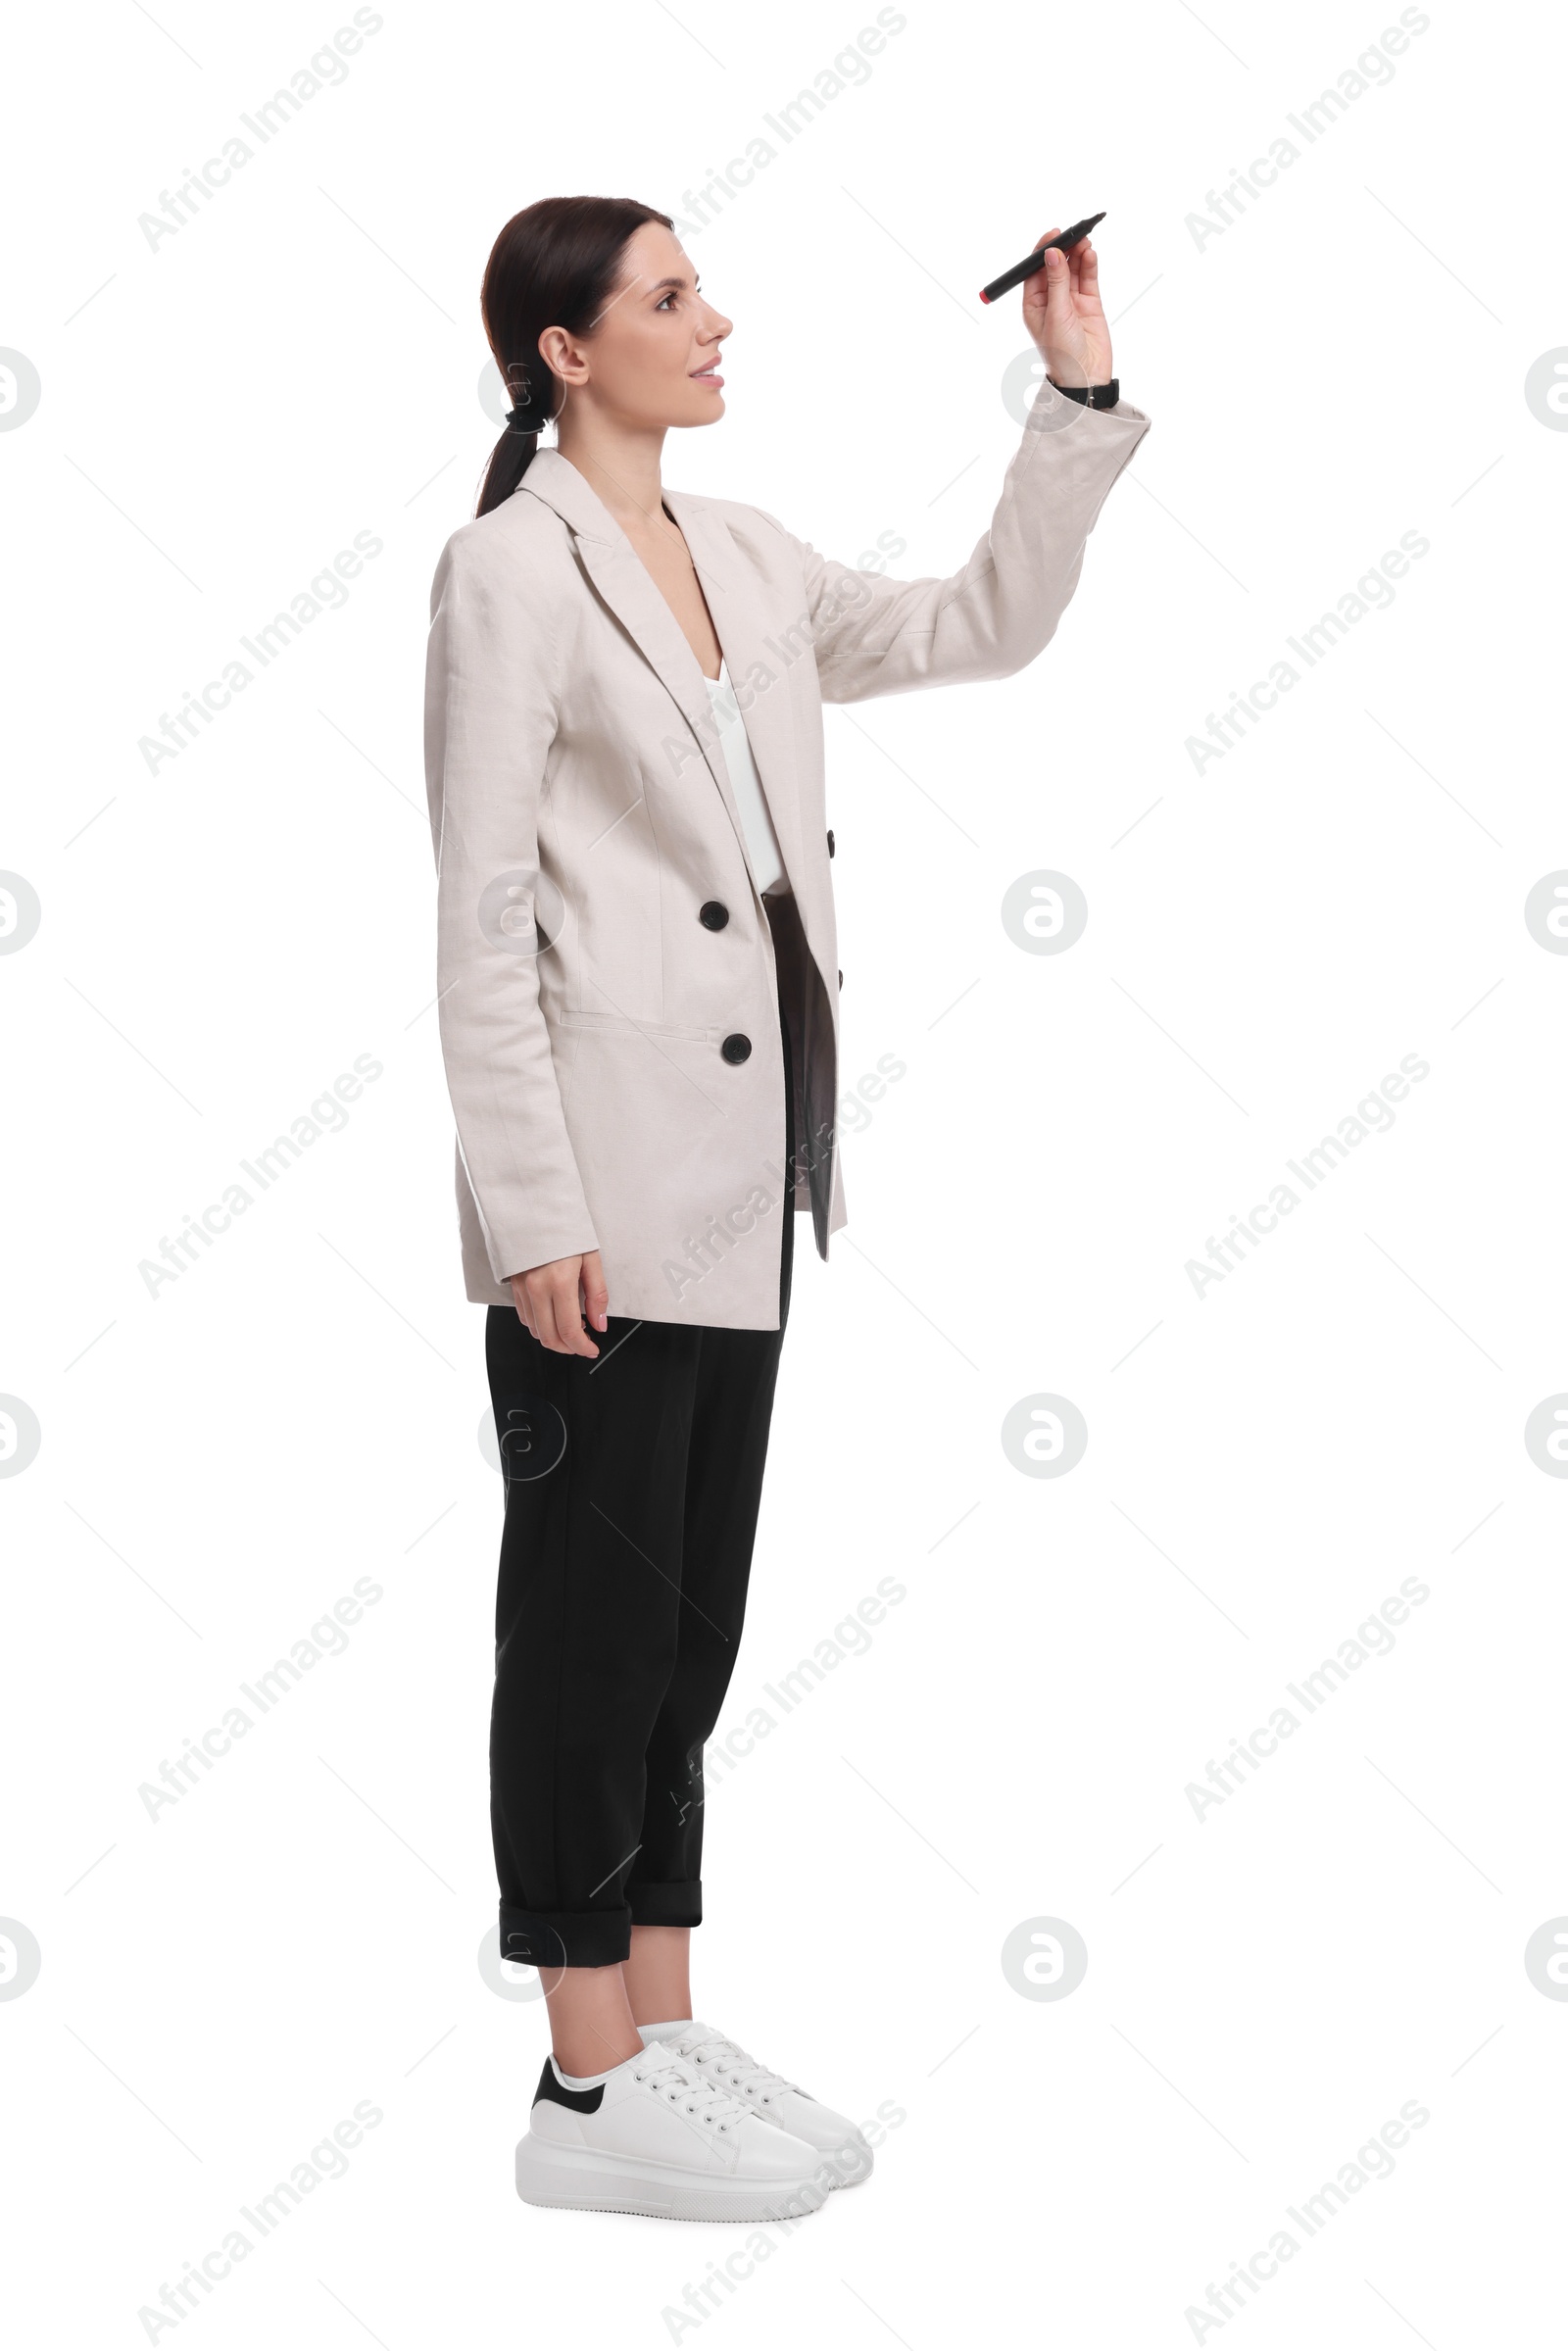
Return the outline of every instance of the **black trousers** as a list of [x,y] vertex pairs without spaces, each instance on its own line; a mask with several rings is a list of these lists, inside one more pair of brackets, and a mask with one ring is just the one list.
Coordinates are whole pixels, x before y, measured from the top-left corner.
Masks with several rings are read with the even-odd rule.
[[[507,1485],[496,1613],[496,1667],[490,1741],[491,1804],[503,1956],[545,1967],[610,1965],[627,1957],[632,1924],[694,1927],[702,1921],[703,1754],[730,1682],[740,1640],[792,1269],[795,1203],[788,1193],[773,1212],[783,1219],[778,1331],[685,1326],[609,1316],[597,1359],[544,1349],[511,1306],[487,1309],[487,1365]],[[787,1167],[795,1154],[793,1050],[784,1016]]]

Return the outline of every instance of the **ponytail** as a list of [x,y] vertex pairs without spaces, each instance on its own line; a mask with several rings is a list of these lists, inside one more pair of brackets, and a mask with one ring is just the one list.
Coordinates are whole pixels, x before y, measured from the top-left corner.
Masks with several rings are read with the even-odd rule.
[[509,425],[505,430],[490,459],[482,483],[475,515],[483,515],[505,502],[518,486],[539,445],[539,431],[524,431]]

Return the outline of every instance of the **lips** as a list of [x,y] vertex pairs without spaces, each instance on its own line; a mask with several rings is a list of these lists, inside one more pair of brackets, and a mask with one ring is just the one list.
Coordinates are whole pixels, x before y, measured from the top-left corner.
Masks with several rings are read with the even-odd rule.
[[718,366],[718,359],[715,354],[715,359],[705,367],[699,370],[693,371],[692,380],[722,383],[722,377],[716,375],[715,371]]

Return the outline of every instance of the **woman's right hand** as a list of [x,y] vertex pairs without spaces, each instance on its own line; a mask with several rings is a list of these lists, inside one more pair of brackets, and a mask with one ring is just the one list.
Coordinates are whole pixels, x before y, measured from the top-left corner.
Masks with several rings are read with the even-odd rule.
[[608,1329],[608,1291],[598,1249],[549,1262],[508,1278],[518,1316],[532,1335],[548,1349],[597,1357],[600,1351],[587,1336],[584,1317],[602,1332]]

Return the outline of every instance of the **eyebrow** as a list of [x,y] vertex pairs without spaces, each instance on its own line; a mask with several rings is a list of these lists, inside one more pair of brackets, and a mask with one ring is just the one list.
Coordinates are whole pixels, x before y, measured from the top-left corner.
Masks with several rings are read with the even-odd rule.
[[689,281],[682,277],[668,276],[656,282],[650,290],[658,292],[670,289],[681,290],[690,282],[695,290],[700,290],[701,280],[699,275],[695,280]]

